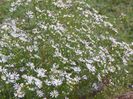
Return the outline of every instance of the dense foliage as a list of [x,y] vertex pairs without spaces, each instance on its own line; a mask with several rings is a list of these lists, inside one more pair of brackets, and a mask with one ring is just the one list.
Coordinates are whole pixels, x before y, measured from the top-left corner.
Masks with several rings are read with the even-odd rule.
[[[110,83],[110,86],[116,86],[122,80],[118,77],[127,73],[126,66],[128,65],[128,61],[130,61],[130,56],[133,55],[133,51],[131,48],[132,44],[121,41],[114,37],[119,34],[119,33],[108,20],[108,17],[101,15],[84,0],[18,0],[12,0],[7,2],[7,7],[6,16],[2,20],[0,26],[0,77],[1,75],[0,84],[0,93],[1,91],[0,97],[12,99],[17,98],[24,98],[29,99],[33,97],[36,99],[41,98],[41,99],[45,98],[49,99],[53,98],[62,99],[72,98],[88,94],[93,90],[98,88],[98,84],[104,78],[108,79]],[[124,80],[124,76],[122,79]]]

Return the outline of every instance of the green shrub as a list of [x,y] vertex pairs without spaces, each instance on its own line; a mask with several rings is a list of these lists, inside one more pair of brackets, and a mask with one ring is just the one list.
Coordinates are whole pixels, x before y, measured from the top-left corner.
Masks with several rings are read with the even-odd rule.
[[93,90],[97,90],[98,84],[104,78],[109,79],[110,85],[115,86],[121,81],[121,74],[123,75],[128,72],[126,69],[126,64],[127,66],[131,55],[133,54],[133,50],[129,47],[132,45],[122,41],[118,41],[115,37],[118,33],[117,29],[109,22],[107,21],[107,17],[101,15],[84,0],[74,0],[76,1],[68,0],[14,0],[9,2],[9,7],[8,5],[9,11],[6,12],[5,18],[2,18],[2,22],[0,25],[0,61],[1,87],[1,91],[0,97],[12,99],[17,98],[23,98],[29,99],[34,97],[36,99],[41,98],[54,98],[63,99],[68,97],[73,99],[77,97],[85,95],[89,93]]

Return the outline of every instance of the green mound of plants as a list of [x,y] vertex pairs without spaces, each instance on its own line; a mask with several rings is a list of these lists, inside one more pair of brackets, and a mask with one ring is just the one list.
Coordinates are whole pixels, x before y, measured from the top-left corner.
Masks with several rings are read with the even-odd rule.
[[0,95],[4,99],[14,99],[18,98],[31,99],[34,97],[36,99],[50,99],[54,98],[61,99],[76,99],[83,96],[99,91],[99,83],[103,83],[103,86],[107,84],[110,86],[115,86],[125,79],[120,77],[122,75],[126,75],[127,71],[126,67],[130,58],[133,54],[133,50],[131,48],[132,44],[129,44],[123,41],[118,41],[117,36],[119,33],[108,20],[108,17],[98,14],[98,11],[93,8],[84,0],[11,0],[6,2],[6,10],[2,12],[6,14],[1,17],[0,32]]

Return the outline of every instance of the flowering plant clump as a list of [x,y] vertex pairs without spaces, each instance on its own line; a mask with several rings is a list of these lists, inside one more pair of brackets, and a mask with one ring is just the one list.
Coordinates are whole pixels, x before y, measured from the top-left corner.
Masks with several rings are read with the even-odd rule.
[[115,84],[115,76],[119,74],[119,71],[127,72],[125,66],[127,65],[131,55],[133,55],[133,50],[129,47],[133,45],[120,41],[115,37],[118,33],[111,23],[107,21],[107,17],[101,15],[84,0],[12,0],[8,1],[8,5],[9,3],[7,16],[3,19],[0,25],[0,86],[0,97],[17,98],[24,98],[29,99],[34,97],[36,99],[50,99],[55,98],[60,99],[64,99],[72,98],[72,96],[76,94],[78,96],[89,93],[92,89],[97,87],[96,83],[101,82],[103,77],[108,77],[111,84]]

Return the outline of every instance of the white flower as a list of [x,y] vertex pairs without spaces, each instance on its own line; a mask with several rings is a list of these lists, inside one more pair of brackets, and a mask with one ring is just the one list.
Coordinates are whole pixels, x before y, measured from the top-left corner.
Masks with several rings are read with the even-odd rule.
[[50,25],[50,28],[56,30],[54,31],[60,32],[60,30],[63,34],[65,32],[66,28],[65,29],[64,24],[62,24],[58,22],[54,25]]
[[86,75],[84,75],[81,77],[85,80],[87,80],[88,79]]
[[77,50],[74,52],[78,55],[81,55],[83,52],[81,50]]
[[19,84],[15,84],[14,87],[15,91],[14,96],[19,98],[23,98],[25,95],[25,94],[22,90],[22,89],[24,85],[23,83]]
[[44,24],[46,23],[41,21],[36,24],[42,29],[47,30],[48,27],[46,26],[48,25]]
[[68,8],[72,6],[72,1],[70,0],[65,1],[67,2],[63,2],[63,0],[56,0],[58,1],[53,3],[53,4],[58,7],[61,8]]
[[53,98],[57,98],[59,94],[57,90],[54,90],[50,92],[50,96]]
[[19,98],[23,98],[25,95],[25,93],[18,90],[15,94],[14,92],[14,96]]
[[95,67],[92,65],[88,63],[87,65],[86,63],[86,65],[89,70],[89,71],[94,72],[96,71]]
[[70,99],[67,97],[65,97],[65,99]]
[[12,12],[16,11],[17,7],[16,3],[14,2],[11,3],[11,9],[10,7],[9,11]]
[[33,18],[34,16],[32,11],[28,11],[26,14],[29,18]]
[[26,79],[28,84],[33,84],[33,81],[34,77],[25,75],[22,75],[22,78]]
[[81,78],[77,76],[73,79],[77,84],[81,79]]
[[56,86],[60,86],[62,84],[62,80],[58,79],[53,79],[52,83],[51,81],[52,85]]
[[13,86],[15,90],[19,89],[21,87],[20,84],[15,83],[14,86]]
[[28,66],[32,69],[36,68],[35,67],[34,63],[30,62],[29,61],[26,65]]
[[6,78],[3,74],[1,77],[2,80],[6,80]]
[[15,72],[11,73],[10,72],[6,74],[7,79],[8,77],[8,82],[12,82],[12,83],[19,79],[19,74]]
[[38,72],[37,76],[40,77],[46,77],[45,72],[47,71],[42,68],[37,68],[39,69],[36,69],[37,74]]
[[34,79],[35,81],[35,85],[39,88],[43,87],[42,86],[42,81],[36,78]]
[[3,62],[4,63],[8,61],[9,57],[10,56],[6,56],[0,53],[0,62]]
[[73,70],[78,73],[81,71],[80,67],[72,67]]
[[3,24],[1,27],[1,29],[6,30],[6,32],[9,28],[7,24]]
[[51,84],[51,82],[46,79],[45,81],[44,81],[47,86],[50,86]]
[[98,90],[99,87],[98,86],[96,83],[93,83],[92,87],[96,90]]
[[35,7],[36,11],[40,12],[41,13],[44,11],[40,9],[41,8]]
[[37,90],[36,92],[39,97],[43,97],[44,93],[40,90]]
[[116,68],[114,66],[110,66],[109,65],[108,70],[113,73],[114,71],[115,73]]

